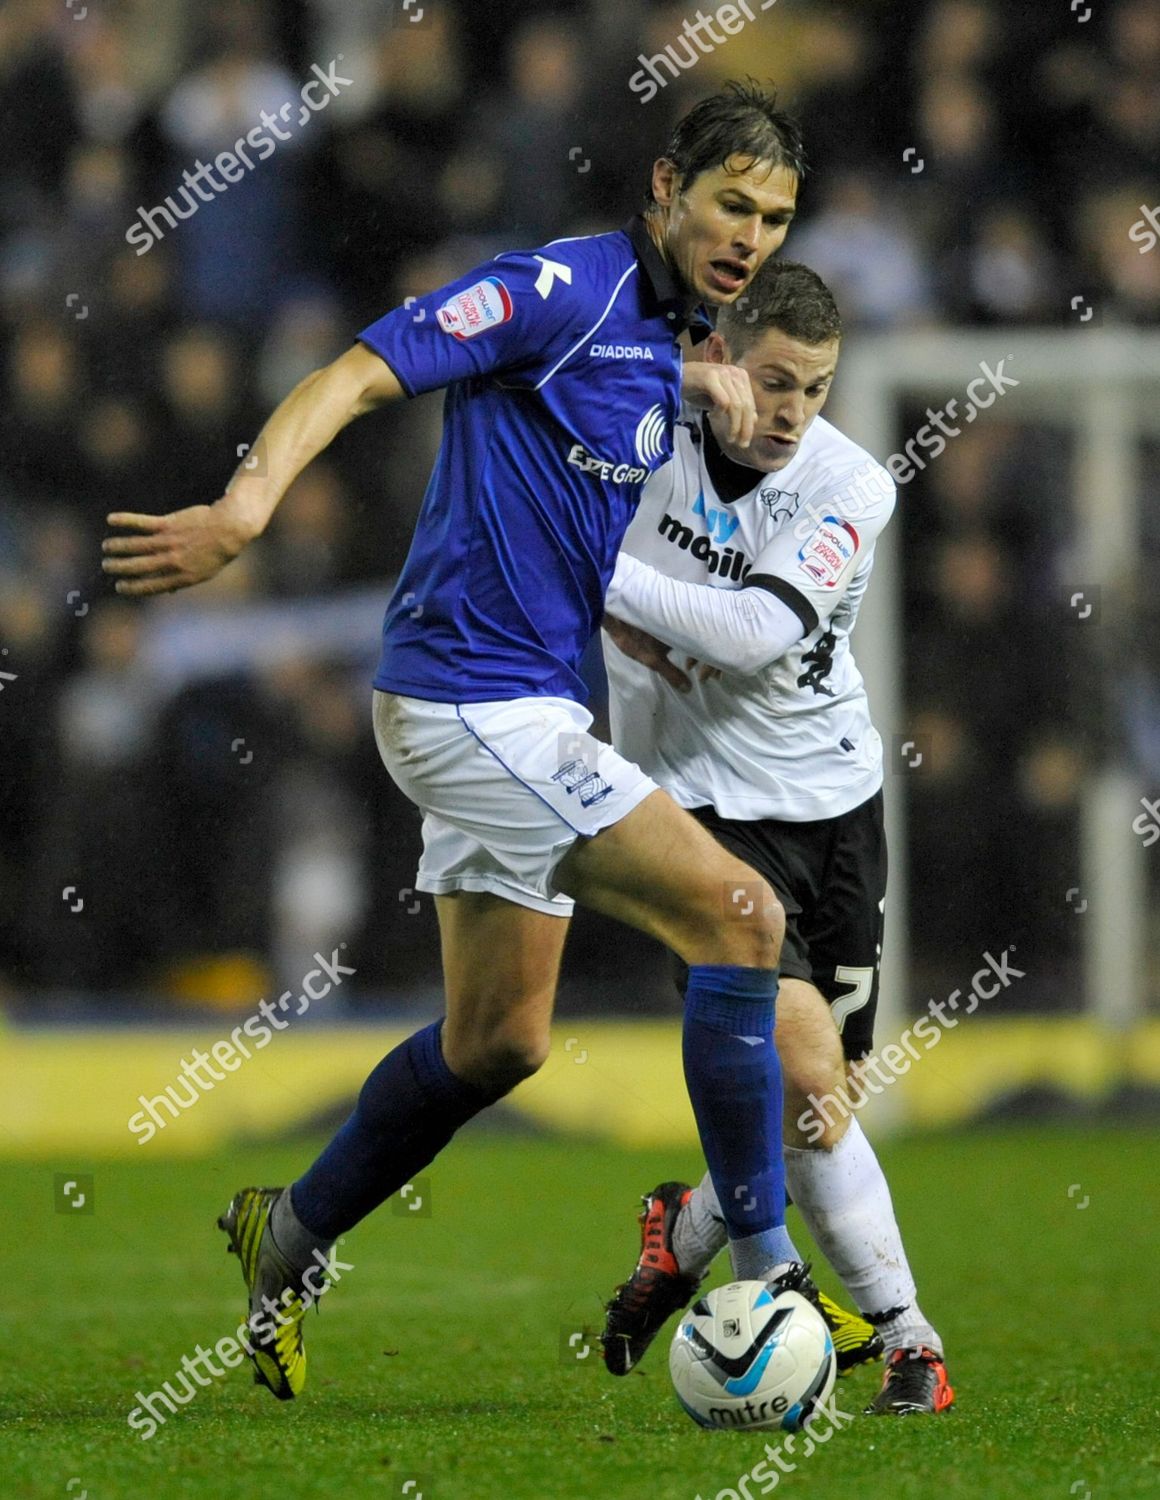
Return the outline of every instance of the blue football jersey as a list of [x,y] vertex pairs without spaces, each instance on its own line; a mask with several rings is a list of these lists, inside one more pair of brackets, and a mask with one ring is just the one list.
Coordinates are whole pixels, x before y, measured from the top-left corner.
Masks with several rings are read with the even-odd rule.
[[605,593],[623,536],[649,474],[669,459],[679,403],[681,354],[676,338],[687,323],[678,285],[638,217],[622,231],[554,242],[538,251],[505,253],[442,289],[386,314],[357,336],[386,361],[410,395],[446,387],[442,441],[404,568],[387,608],[376,688],[425,699],[459,703],[539,695],[586,699],[579,661],[601,618]]

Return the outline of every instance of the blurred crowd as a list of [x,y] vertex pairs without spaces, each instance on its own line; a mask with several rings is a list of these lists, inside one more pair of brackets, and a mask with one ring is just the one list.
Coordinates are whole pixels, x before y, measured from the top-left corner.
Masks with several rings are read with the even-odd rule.
[[[385,587],[403,559],[439,432],[437,396],[357,422],[293,486],[267,535],[208,588],[143,606],[115,599],[98,568],[107,511],[163,511],[216,498],[271,407],[305,374],[339,354],[367,321],[503,249],[616,227],[638,208],[647,170],[675,118],[727,76],[771,77],[803,124],[812,171],[787,248],[834,285],[849,331],[985,325],[1075,325],[1072,296],[1081,292],[1108,326],[1160,323],[1160,252],[1143,254],[1128,230],[1156,195],[1160,147],[1160,0],[1106,0],[1090,9],[966,0],[787,0],[642,104],[627,79],[675,40],[692,8],[634,0],[256,0],[245,4],[131,0],[8,0],[0,9],[0,419],[0,732],[0,992],[45,1004],[74,992],[236,996],[248,984],[294,984],[314,947],[348,941],[367,993],[431,978],[433,915],[409,890],[419,840],[414,820],[378,764],[369,730],[369,680]],[[1078,795],[1086,770],[1122,733],[1135,760],[1160,774],[1157,663],[1141,658],[1130,723],[1109,728],[1077,653],[1054,652],[1028,576],[1049,579],[1070,542],[1069,519],[1041,498],[1067,494],[1071,455],[1060,434],[994,422],[971,428],[905,492],[909,713],[934,746],[936,774],[914,783],[911,857],[925,872],[911,912],[918,971],[934,985],[947,953],[1011,941],[1011,898],[1045,862],[1074,863]],[[181,176],[255,129],[264,114],[287,123],[274,155],[187,214]],[[579,1008],[624,992],[624,968],[659,969],[647,944],[620,946],[614,962],[596,926],[577,923],[570,990]],[[1030,900],[1020,918],[1066,969],[1075,952],[1070,912]],[[183,211],[142,252],[129,227],[168,200]],[[300,109],[302,83],[326,70],[343,81],[316,110]],[[1046,986],[1043,1003],[1075,1004],[1074,981]],[[667,995],[663,972],[637,993]]]

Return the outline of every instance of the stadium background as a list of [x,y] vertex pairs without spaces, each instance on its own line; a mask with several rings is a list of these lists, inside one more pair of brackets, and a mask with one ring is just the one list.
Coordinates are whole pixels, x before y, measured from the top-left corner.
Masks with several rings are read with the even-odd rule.
[[[434,910],[412,892],[418,825],[379,765],[369,727],[369,684],[384,597],[405,553],[439,431],[438,396],[360,420],[291,489],[267,535],[209,587],[143,606],[116,600],[98,569],[103,516],[113,508],[160,511],[214,499],[272,405],[383,310],[502,249],[619,226],[638,205],[646,168],[680,112],[727,76],[772,77],[803,122],[812,171],[786,250],[832,282],[846,319],[848,357],[887,336],[1009,336],[1012,351],[1035,329],[1072,330],[1067,359],[1082,368],[1086,336],[1135,341],[1160,321],[1160,257],[1128,234],[1146,204],[1160,203],[1160,5],[1151,0],[1072,6],[784,0],[642,104],[627,79],[680,36],[686,8],[619,0],[572,4],[488,3],[73,4],[13,0],[0,11],[0,282],[4,451],[0,488],[0,978],[3,1138],[9,1152],[137,1150],[125,1118],[177,1076],[179,1059],[228,1032],[338,947],[358,974],[159,1136],[149,1151],[179,1151],[337,1116],[393,1034],[439,1008]],[[1144,937],[1124,1026],[1109,1029],[1085,954],[1090,875],[1079,854],[1095,788],[1114,772],[1131,791],[1117,818],[1160,790],[1160,639],[1148,566],[1160,536],[1156,433],[1136,442],[1135,548],[1087,627],[1068,618],[1067,590],[1087,577],[1076,546],[1077,449],[1069,413],[1096,398],[1095,377],[1057,415],[1008,394],[903,489],[896,519],[901,615],[897,723],[878,719],[890,758],[901,740],[927,746],[921,775],[888,762],[887,797],[905,801],[906,949],[892,971],[894,1013],[904,1019],[968,981],[985,954],[1013,947],[1026,974],[898,1082],[883,1110],[915,1123],[1040,1109],[1154,1113],[1160,1068],[1155,856],[1132,834],[1149,900],[1136,899]],[[665,955],[629,932],[580,916],[571,941],[552,1061],[509,1106],[547,1123],[639,1142],[689,1138]],[[139,256],[124,239],[140,208],[163,204],[198,158],[211,158],[335,59],[352,82],[252,171]],[[897,408],[897,448],[925,421],[917,399]],[[840,374],[830,416],[850,422]]]

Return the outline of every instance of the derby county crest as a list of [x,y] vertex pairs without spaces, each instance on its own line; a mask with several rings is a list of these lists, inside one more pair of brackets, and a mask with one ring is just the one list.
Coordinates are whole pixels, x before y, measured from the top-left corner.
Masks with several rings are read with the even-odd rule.
[[766,508],[772,520],[784,522],[791,518],[797,510],[800,498],[800,492],[789,492],[763,486],[759,492],[759,498]]

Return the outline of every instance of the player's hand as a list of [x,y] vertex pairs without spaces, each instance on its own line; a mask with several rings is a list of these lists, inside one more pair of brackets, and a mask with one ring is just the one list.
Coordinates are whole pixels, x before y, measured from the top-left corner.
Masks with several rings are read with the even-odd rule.
[[164,516],[119,512],[106,516],[109,527],[122,528],[137,534],[108,536],[102,543],[103,571],[116,577],[116,592],[123,595],[145,596],[185,589],[214,577],[258,533],[228,496],[210,505],[193,506]]
[[668,656],[669,647],[646,632],[606,613],[602,622],[603,628],[615,644],[623,653],[647,666],[680,692],[688,693],[693,685],[688,677]]
[[686,658],[686,672],[696,672],[697,680],[702,683],[715,679],[720,678],[724,675],[723,669],[706,663],[700,663],[694,658]]
[[728,441],[741,447],[748,447],[754,435],[757,417],[749,374],[739,367],[700,361],[684,363],[682,375],[682,398],[694,406],[706,410],[721,412],[729,422]]

